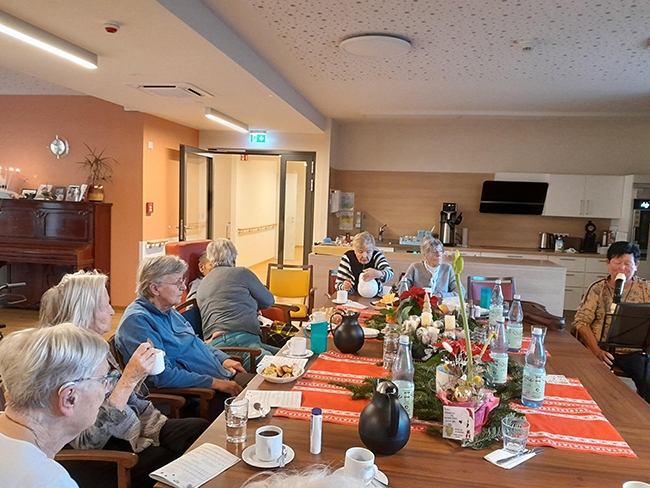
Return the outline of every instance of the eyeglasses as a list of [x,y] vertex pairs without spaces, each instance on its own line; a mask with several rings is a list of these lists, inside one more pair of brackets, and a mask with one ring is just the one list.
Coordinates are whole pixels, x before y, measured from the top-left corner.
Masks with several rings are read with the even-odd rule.
[[187,288],[183,278],[182,278],[175,282],[161,282],[157,284],[159,285],[163,285],[176,286],[179,290],[183,290]]
[[120,378],[121,374],[116,370],[112,370],[107,374],[103,376],[89,377],[81,378],[73,380],[63,384],[58,391],[58,396],[67,388],[81,382],[91,380],[100,380],[107,391],[112,391]]

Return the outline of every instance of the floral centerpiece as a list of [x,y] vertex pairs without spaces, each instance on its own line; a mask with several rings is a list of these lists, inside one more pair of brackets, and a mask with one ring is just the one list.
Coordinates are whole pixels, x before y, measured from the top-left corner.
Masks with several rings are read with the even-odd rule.
[[[460,307],[453,313],[463,329],[445,330],[442,318],[447,311],[444,306],[439,304],[436,297],[430,297],[422,288],[412,288],[400,296],[399,304],[381,311],[366,321],[365,326],[379,329],[383,334],[391,329],[411,336],[413,358],[421,360],[415,363],[415,383],[414,414],[419,420],[432,421],[442,421],[445,406],[455,406],[473,409],[475,416],[475,435],[473,439],[462,439],[462,445],[477,448],[486,448],[499,440],[501,431],[501,419],[508,415],[519,415],[507,405],[511,400],[520,397],[523,367],[517,362],[509,361],[510,380],[504,385],[492,385],[487,390],[485,376],[486,366],[491,360],[488,347],[491,337],[483,344],[472,342],[471,330],[480,325],[467,316],[462,289],[459,290]],[[334,383],[352,390],[353,398],[369,398],[373,392],[374,379],[369,378],[361,386],[338,382]],[[464,260],[457,251],[452,266],[457,282],[461,282]],[[440,434],[442,429],[430,427],[428,432]]]

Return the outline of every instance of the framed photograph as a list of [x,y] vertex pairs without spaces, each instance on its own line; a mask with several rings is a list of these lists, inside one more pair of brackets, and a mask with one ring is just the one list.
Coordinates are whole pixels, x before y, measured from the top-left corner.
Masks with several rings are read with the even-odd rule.
[[22,189],[21,195],[26,199],[33,199],[36,197],[37,191],[36,189]]
[[37,191],[37,193],[35,197],[36,200],[44,200],[47,196],[43,193],[50,193],[52,189],[52,185],[47,185],[43,184],[45,185],[40,185]]
[[56,186],[58,187],[54,187],[52,194],[54,200],[59,201],[64,201],[66,196],[66,187],[64,186]]
[[88,191],[88,185],[86,184],[82,184],[80,188],[80,196],[78,201],[85,201]]
[[72,201],[74,202],[79,201],[80,195],[80,186],[78,185],[71,185],[69,186],[68,187],[67,194],[65,200],[68,201]]

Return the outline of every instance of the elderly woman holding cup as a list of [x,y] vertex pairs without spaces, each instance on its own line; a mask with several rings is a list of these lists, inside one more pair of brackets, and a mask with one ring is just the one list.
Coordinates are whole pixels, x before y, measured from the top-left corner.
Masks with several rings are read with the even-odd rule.
[[[135,452],[139,457],[139,463],[130,471],[135,486],[152,486],[156,482],[148,477],[149,473],[182,455],[206,428],[210,424],[205,420],[196,418],[186,419],[168,419],[147,400],[148,390],[142,383],[148,375],[153,373],[157,356],[163,357],[147,342],[140,344],[122,372],[115,358],[109,353],[108,360],[114,370],[122,375],[112,392],[102,404],[94,424],[79,434],[70,444],[74,449],[105,449]],[[100,336],[110,332],[113,313],[106,287],[108,277],[98,272],[80,271],[64,276],[59,284],[48,290],[43,296],[41,302],[40,326],[54,326],[64,322],[71,322]],[[100,471],[95,465],[82,462],[67,462],[63,464],[79,485],[89,487],[116,486],[116,471],[110,466]]]
[[105,397],[112,389],[119,374],[112,373],[107,361],[108,345],[98,335],[70,324],[52,328],[30,329],[12,333],[0,342],[0,374],[7,404],[0,418],[0,487],[33,487],[50,486],[60,488],[73,488],[78,486],[53,458],[62,447],[94,422]]
[[400,294],[408,290],[412,287],[418,287],[429,291],[431,295],[437,296],[439,300],[445,298],[458,296],[458,286],[451,265],[447,263],[443,263],[443,243],[437,239],[430,236],[425,236],[422,241],[421,246],[421,253],[424,259],[423,261],[412,263],[407,270],[399,285],[399,292]]
[[335,286],[336,290],[342,290],[351,293],[359,293],[359,287],[362,281],[367,282],[375,280],[377,283],[377,292],[381,292],[382,285],[392,279],[394,273],[382,252],[376,248],[374,238],[369,232],[363,232],[356,235],[352,240],[353,250],[347,251],[341,258],[338,269]]

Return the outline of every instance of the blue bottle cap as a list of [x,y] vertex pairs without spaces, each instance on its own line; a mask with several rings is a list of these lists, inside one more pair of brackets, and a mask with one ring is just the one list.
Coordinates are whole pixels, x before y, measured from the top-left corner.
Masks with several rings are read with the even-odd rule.
[[321,408],[313,408],[311,413],[313,414],[311,415],[322,415],[322,411]]

